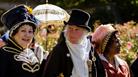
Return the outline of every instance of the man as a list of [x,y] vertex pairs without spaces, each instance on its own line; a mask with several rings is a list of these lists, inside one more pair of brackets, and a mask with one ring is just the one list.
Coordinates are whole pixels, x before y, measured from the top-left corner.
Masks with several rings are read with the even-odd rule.
[[[78,9],[73,9],[75,10],[72,10],[69,21],[68,22],[64,22],[65,24],[65,29],[63,33],[62,33],[58,43],[53,49],[53,51],[51,51],[46,61],[42,77],[56,77],[60,75],[61,74],[65,76],[63,77],[90,77],[89,75],[90,69],[89,71],[88,63],[92,63],[93,62],[87,62],[92,60],[89,60],[89,54],[92,49],[91,43],[88,37],[89,33],[91,30],[91,29],[88,25],[90,17],[90,15],[86,12],[82,10]],[[95,55],[91,56],[94,57],[94,56]],[[89,64],[91,65],[93,64]],[[93,75],[95,75],[94,73]]]

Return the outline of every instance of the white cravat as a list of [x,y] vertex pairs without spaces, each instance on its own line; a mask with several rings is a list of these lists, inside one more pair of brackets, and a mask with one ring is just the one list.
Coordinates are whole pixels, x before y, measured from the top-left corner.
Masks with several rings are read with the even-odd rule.
[[73,63],[74,66],[72,72],[72,76],[70,77],[89,77],[88,69],[87,62],[89,56],[89,52],[91,49],[91,45],[90,40],[87,39],[87,37],[85,37],[81,40],[83,41],[79,44],[74,44],[70,43],[66,38],[66,43],[68,48],[71,55],[71,56]]

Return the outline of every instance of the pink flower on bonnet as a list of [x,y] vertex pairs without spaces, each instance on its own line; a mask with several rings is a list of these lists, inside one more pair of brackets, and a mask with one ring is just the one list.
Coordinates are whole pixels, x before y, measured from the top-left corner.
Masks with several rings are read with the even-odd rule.
[[6,44],[0,37],[0,48]]
[[95,31],[92,35],[92,42],[94,45],[97,52],[100,53],[104,52],[105,48],[106,45],[112,33],[116,31],[113,27],[112,24],[107,24],[105,25],[100,25]]

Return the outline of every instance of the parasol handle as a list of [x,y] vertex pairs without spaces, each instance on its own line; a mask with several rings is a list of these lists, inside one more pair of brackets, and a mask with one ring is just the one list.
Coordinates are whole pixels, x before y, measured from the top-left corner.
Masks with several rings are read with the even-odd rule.
[[46,5],[48,2],[48,0],[46,0]]

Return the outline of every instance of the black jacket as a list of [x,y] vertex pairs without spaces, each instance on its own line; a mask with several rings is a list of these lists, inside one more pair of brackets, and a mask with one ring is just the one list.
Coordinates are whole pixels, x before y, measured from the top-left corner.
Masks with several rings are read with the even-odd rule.
[[23,53],[23,48],[18,45],[14,40],[10,39],[8,40],[7,41],[7,45],[3,46],[0,50],[0,77],[37,77],[40,66],[40,64],[38,63],[32,65],[31,63],[27,63],[24,61],[22,61],[18,59],[20,57],[18,56],[22,51]]
[[[53,48],[53,51],[51,51],[45,63],[44,63],[45,65],[44,70],[42,75],[44,75],[41,77],[55,77],[60,76],[58,75],[62,73],[64,76],[65,77],[70,77],[72,73],[73,65],[73,63],[68,49],[65,42],[65,39],[62,33],[61,37],[62,36],[59,40],[58,44]],[[93,68],[93,77],[94,77],[96,76],[95,72],[96,74],[96,70],[98,74],[97,74],[97,77],[105,77],[104,69],[103,68],[100,62],[98,55],[95,53],[96,59],[97,57],[96,63],[94,62],[96,65],[95,70],[94,68],[94,64],[92,68]],[[91,59],[91,56],[90,57]]]

